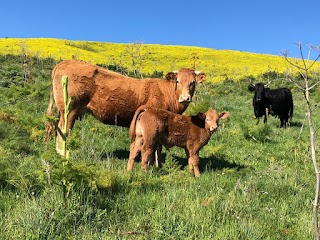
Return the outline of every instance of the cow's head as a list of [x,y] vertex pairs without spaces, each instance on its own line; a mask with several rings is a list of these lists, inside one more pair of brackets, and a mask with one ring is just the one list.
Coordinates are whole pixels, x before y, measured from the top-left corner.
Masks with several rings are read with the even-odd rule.
[[266,88],[264,84],[260,83],[258,83],[254,85],[250,85],[248,88],[249,91],[254,91],[253,104],[254,108],[255,116],[259,118],[265,114],[265,108],[268,107],[268,100],[266,92],[270,89],[268,88]]
[[209,130],[211,133],[215,132],[218,128],[220,119],[225,119],[229,117],[229,113],[227,112],[218,113],[216,110],[210,109],[205,113],[203,113],[199,112],[197,115],[198,118],[202,120],[205,120],[205,128]]
[[190,103],[195,91],[196,85],[196,83],[200,83],[204,82],[205,78],[205,74],[198,71],[194,71],[193,69],[183,68],[178,71],[170,72],[166,75],[166,79],[170,81],[174,81],[176,85],[176,92],[179,97],[178,101],[181,103],[185,104],[189,104]]

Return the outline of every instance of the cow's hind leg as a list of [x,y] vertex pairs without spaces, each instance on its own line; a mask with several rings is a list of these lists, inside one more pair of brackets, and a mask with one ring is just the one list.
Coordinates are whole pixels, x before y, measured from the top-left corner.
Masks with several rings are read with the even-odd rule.
[[[70,111],[70,113],[68,115],[66,130],[66,133],[64,133],[65,127],[65,123],[64,114],[63,112],[60,112],[60,119],[58,125],[59,130],[58,130],[57,134],[56,143],[56,150],[59,154],[63,156],[65,154],[64,149],[64,140],[66,140],[66,139],[74,125],[76,117],[77,116],[75,111]],[[65,134],[64,135],[64,137],[61,136],[60,131]]]
[[158,142],[156,145],[156,155],[155,153],[157,167],[160,168],[162,167],[163,163],[162,157],[161,156],[162,148],[162,144]]
[[280,123],[280,128],[286,127],[287,119],[283,116],[281,116],[283,115],[279,116],[280,120],[281,125]]
[[63,155],[64,155],[63,148],[63,138],[60,133],[60,131],[63,131],[64,124],[64,120],[63,115],[60,114],[60,118],[58,124],[59,131],[58,129],[57,131],[56,142],[56,150],[58,154]]

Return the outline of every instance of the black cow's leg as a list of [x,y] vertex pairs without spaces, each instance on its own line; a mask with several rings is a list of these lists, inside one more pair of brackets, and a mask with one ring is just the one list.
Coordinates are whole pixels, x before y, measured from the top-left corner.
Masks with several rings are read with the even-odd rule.
[[281,124],[280,127],[282,127],[280,128],[285,127],[285,118],[283,116],[279,116]]
[[268,117],[266,113],[264,116],[264,123],[268,123],[267,122]]
[[287,127],[288,125],[289,120],[289,116],[287,114],[284,118],[284,127]]

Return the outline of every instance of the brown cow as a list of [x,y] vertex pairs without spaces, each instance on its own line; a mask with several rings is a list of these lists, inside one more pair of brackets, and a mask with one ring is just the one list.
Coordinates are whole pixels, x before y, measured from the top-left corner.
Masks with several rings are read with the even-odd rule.
[[128,164],[128,172],[133,169],[134,162],[140,151],[141,153],[141,168],[146,171],[148,163],[153,162],[152,155],[156,148],[159,152],[162,150],[157,148],[163,144],[168,149],[171,147],[176,146],[184,148],[187,155],[190,172],[196,176],[200,175],[198,164],[199,164],[199,152],[208,142],[211,136],[218,128],[219,119],[224,119],[230,116],[228,112],[219,113],[215,110],[209,110],[205,113],[199,113],[195,116],[188,116],[176,114],[162,109],[152,108],[145,106],[141,106],[136,112],[130,126],[130,141],[131,139],[130,154]]
[[[53,69],[52,76],[52,84],[49,105],[47,111],[47,116],[53,116],[53,106],[55,101],[60,117],[58,125],[61,130],[64,123],[64,110],[63,91],[61,83],[61,79],[64,75],[68,77],[68,95],[72,98],[67,125],[68,132],[72,129],[76,119],[81,117],[84,113],[89,113],[105,124],[116,125],[125,127],[129,127],[134,114],[137,108],[142,105],[156,106],[176,113],[183,113],[189,105],[196,88],[196,82],[202,82],[205,78],[205,74],[186,68],[181,69],[177,72],[171,72],[166,75],[167,80],[153,78],[145,79],[136,79],[125,76],[82,61],[72,60],[67,60],[60,63]],[[56,149],[58,153],[62,154],[62,138],[58,132],[56,142]],[[47,139],[49,139],[54,128],[53,124],[47,124]]]

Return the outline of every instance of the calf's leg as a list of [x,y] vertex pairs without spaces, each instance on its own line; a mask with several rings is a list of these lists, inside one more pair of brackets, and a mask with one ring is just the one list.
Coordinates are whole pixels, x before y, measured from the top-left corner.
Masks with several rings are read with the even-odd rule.
[[187,154],[188,156],[188,161],[190,173],[196,177],[200,176],[199,165],[199,158],[198,154]]
[[143,139],[137,137],[134,142],[131,143],[130,147],[130,151],[128,163],[127,168],[128,171],[132,171],[133,170],[134,162],[138,155],[141,151],[141,147]]
[[141,152],[141,166],[142,170],[147,171],[148,163],[152,162],[153,161],[154,163],[154,146],[152,145],[148,145],[144,144],[142,147]]

